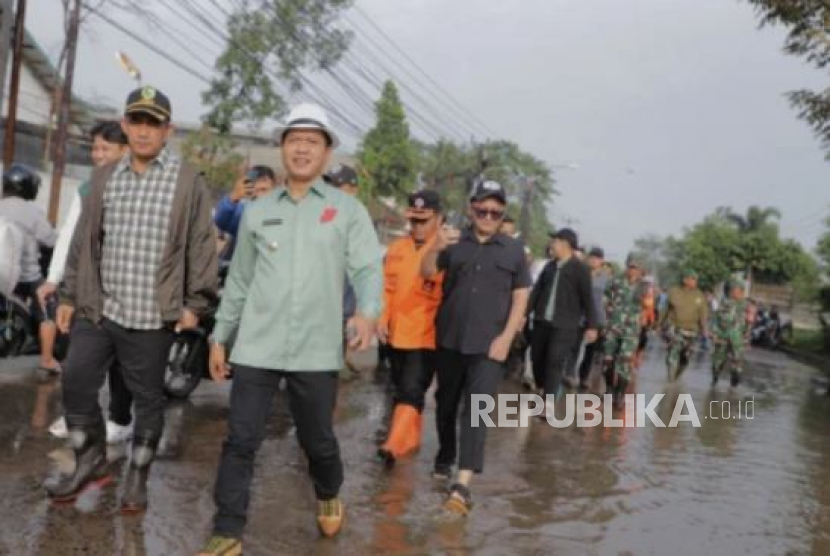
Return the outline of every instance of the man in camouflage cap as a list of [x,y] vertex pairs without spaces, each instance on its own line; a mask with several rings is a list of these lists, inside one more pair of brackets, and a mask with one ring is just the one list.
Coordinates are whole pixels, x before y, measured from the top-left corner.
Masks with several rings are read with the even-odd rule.
[[622,408],[626,390],[631,377],[634,356],[638,345],[641,326],[641,305],[645,290],[643,279],[645,264],[638,256],[632,253],[627,257],[625,274],[617,277],[610,283],[605,292],[605,304],[608,315],[608,326],[605,343],[605,357],[604,361],[607,392],[613,395],[615,408]]
[[673,288],[669,293],[668,308],[666,312],[662,314],[660,324],[669,340],[667,359],[668,376],[669,380],[677,380],[689,363],[692,347],[700,334],[708,335],[707,325],[708,321],[708,304],[704,295],[698,288],[698,275],[694,270],[688,269],[683,272],[683,286]]
[[739,385],[750,324],[748,317],[748,304],[745,298],[746,286],[744,280],[736,279],[731,282],[730,295],[720,306],[714,318],[713,335],[715,348],[712,358],[712,385],[716,385],[721,374],[727,370],[730,374],[732,388]]

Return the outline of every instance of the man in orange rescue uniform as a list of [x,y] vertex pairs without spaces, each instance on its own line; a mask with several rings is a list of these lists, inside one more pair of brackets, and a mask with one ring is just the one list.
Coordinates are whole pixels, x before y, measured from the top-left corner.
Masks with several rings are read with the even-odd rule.
[[417,449],[420,445],[424,399],[434,374],[435,334],[435,317],[441,300],[443,272],[430,279],[422,279],[420,271],[426,245],[433,240],[441,224],[441,208],[438,193],[429,189],[410,194],[407,215],[411,229],[410,236],[400,239],[389,246],[384,267],[384,311],[378,321],[378,338],[391,347],[391,373],[394,390],[394,409],[387,439],[378,451],[379,457],[389,466],[394,465],[396,459]]

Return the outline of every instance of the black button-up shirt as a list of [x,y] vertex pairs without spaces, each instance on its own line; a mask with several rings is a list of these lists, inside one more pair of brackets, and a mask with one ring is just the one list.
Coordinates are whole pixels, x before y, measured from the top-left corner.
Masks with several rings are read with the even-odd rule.
[[512,294],[514,290],[531,287],[531,281],[523,247],[521,242],[499,233],[486,243],[480,243],[471,229],[467,229],[462,234],[458,243],[449,247],[440,253],[437,262],[438,269],[446,271],[443,283],[443,299],[436,318],[438,346],[468,355],[487,354],[491,343],[504,329],[507,323],[512,303]]

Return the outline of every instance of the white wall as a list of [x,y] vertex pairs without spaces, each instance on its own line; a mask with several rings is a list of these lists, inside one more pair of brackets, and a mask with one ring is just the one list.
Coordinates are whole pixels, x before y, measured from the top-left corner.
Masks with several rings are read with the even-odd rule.
[[[37,125],[45,126],[48,122],[48,117],[51,101],[48,91],[38,82],[33,73],[24,62],[21,68],[21,77],[18,103],[17,120]],[[2,104],[2,115],[7,113],[8,92],[10,88],[11,78],[11,59],[10,57],[7,71],[5,92]]]

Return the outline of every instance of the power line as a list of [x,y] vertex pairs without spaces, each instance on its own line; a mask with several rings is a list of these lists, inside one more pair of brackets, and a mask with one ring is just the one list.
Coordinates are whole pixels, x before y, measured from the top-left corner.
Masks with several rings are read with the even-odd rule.
[[[369,114],[374,115],[374,100],[370,97],[357,85],[350,79],[331,68],[324,68],[323,71],[331,77],[337,84],[339,89],[346,93],[359,109],[366,110]],[[437,138],[445,133],[440,130],[440,126],[436,125],[420,114],[420,113],[404,103],[409,112],[411,112],[414,120],[420,120],[420,125],[427,134]],[[290,34],[294,40],[299,41],[303,38],[298,36],[297,33],[276,11],[273,14],[278,22],[286,32]],[[230,12],[219,4],[216,0],[209,0],[215,7],[227,17],[231,17]],[[436,134],[433,130],[437,130]]]
[[96,9],[91,7],[87,6],[88,11],[128,36],[140,44],[163,58],[183,71],[206,84],[211,84],[209,80],[179,60],[171,56],[160,48],[148,41]]
[[[434,117],[444,122],[450,132],[445,134],[463,141],[470,135],[477,135],[476,131],[460,120],[456,119],[455,110],[451,110],[443,115],[437,114],[436,108],[419,93],[414,88],[420,84],[420,80],[407,69],[405,64],[398,64],[381,44],[375,40],[348,17],[344,15],[344,20],[351,24],[359,36],[370,43],[371,48],[360,45],[361,50],[360,55],[380,67],[382,71],[400,83],[402,89],[407,92],[424,107]],[[410,87],[406,79],[379,59],[375,52],[382,53],[389,59],[393,67],[400,68],[405,74],[417,84]],[[428,88],[424,88],[428,95],[435,98]]]
[[355,11],[358,13],[394,47],[417,71],[439,91],[443,93],[449,101],[453,103],[457,109],[461,111],[465,114],[483,130],[493,137],[499,136],[494,132],[482,121],[470,112],[448,92],[434,79],[410,56],[376,23],[359,7],[355,5]]
[[[210,43],[210,46],[206,48],[204,42],[200,46],[207,51],[209,51],[215,47],[218,54],[214,55],[214,59],[224,50],[225,45],[214,37],[206,33],[201,29],[191,25],[191,28],[195,30],[201,37],[205,39],[207,43]],[[167,0],[159,0],[170,12],[181,18],[184,22],[189,22],[190,16],[185,12],[181,10],[181,5],[175,1]]]
[[[189,0],[185,0],[184,5],[185,9],[198,20],[202,22],[206,27],[243,53],[261,64],[264,70],[278,81],[282,78],[265,65],[263,60],[258,58],[244,46],[233,40],[231,36],[218,27],[216,23],[210,20],[197,8]],[[316,96],[315,100],[322,105],[338,120],[348,129],[351,136],[359,138],[363,131],[347,117],[340,112],[330,97],[298,71],[297,75],[303,85],[309,89]],[[216,7],[230,19],[231,14],[220,5],[213,2]]]
[[[362,128],[339,110],[338,105],[334,100],[317,85],[304,75],[301,71],[297,70],[297,75],[304,87],[311,91],[317,97],[315,100],[326,108],[337,119],[350,128],[356,138],[360,138],[364,132]],[[208,21],[206,17],[200,13],[194,13],[194,7],[189,0],[186,1],[188,9],[227,41],[248,55],[253,57],[253,54],[231,38],[228,34],[220,30],[214,22]],[[232,15],[229,11],[213,0],[210,2],[223,14],[229,19]],[[278,82],[282,78],[264,65],[264,61],[260,61],[264,69],[270,73]],[[294,40],[300,40],[290,29],[287,29],[292,35]],[[280,24],[285,28],[284,22]]]

